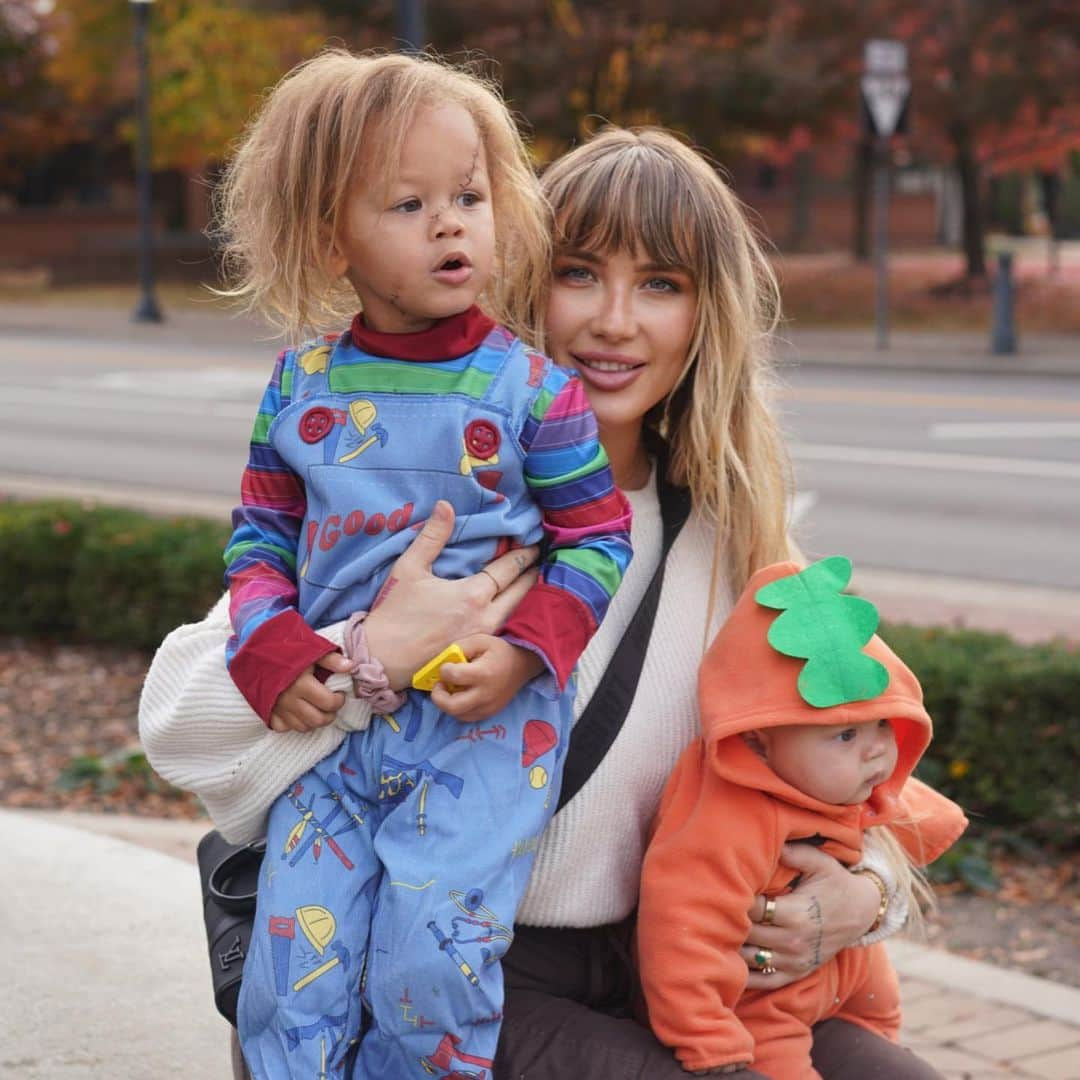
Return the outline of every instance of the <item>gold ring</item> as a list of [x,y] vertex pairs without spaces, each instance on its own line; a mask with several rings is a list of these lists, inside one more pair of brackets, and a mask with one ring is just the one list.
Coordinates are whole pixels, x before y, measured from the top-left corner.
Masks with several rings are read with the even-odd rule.
[[766,897],[764,911],[761,921],[762,925],[770,925],[774,922],[776,909],[776,904],[775,899]]
[[501,588],[498,582],[492,574],[487,569],[481,569],[479,572],[489,578],[494,586],[495,590],[492,599],[499,595]]
[[753,957],[753,961],[757,970],[763,973],[768,974],[774,973],[776,970],[772,963],[773,959],[773,954],[772,950],[765,948],[758,948]]

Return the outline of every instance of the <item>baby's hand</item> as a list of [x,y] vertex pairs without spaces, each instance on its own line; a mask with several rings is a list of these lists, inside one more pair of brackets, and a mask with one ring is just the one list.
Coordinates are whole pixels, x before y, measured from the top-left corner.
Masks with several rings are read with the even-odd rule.
[[330,673],[348,673],[352,667],[351,662],[339,652],[331,651],[309,667],[289,686],[278,697],[271,715],[269,726],[274,732],[309,732],[332,723],[345,700],[344,694],[328,690],[314,673],[316,665]]
[[[500,637],[484,634],[474,634],[458,642],[470,662],[443,664],[440,674],[440,682],[431,693],[432,701],[442,711],[464,722],[474,722],[486,719],[505,708],[523,686],[544,669],[543,661],[532,651],[511,644]],[[452,694],[447,689],[448,685],[455,686]]]

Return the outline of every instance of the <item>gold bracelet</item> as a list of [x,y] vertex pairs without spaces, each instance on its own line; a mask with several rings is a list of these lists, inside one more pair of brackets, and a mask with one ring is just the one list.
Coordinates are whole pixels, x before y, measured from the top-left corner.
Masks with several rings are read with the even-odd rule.
[[863,868],[853,872],[856,874],[868,876],[874,883],[878,889],[880,896],[880,904],[874,920],[872,924],[865,933],[870,934],[876,932],[881,926],[884,921],[889,905],[889,894],[884,881],[876,871],[868,868]]

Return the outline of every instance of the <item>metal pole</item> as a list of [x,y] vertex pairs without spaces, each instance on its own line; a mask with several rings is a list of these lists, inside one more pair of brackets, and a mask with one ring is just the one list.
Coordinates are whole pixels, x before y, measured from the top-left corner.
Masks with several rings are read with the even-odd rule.
[[998,257],[998,271],[995,277],[993,287],[993,316],[991,350],[994,355],[1010,355],[1016,353],[1016,339],[1014,317],[1014,293],[1012,273],[1012,263],[1013,257],[1011,252],[999,252]]
[[134,35],[138,72],[136,108],[137,118],[137,152],[138,268],[141,295],[131,319],[135,322],[161,322],[163,318],[154,294],[153,240],[149,100],[149,63],[147,37],[150,3],[146,0],[132,0],[134,20]]
[[424,14],[424,0],[398,0],[397,9],[397,36],[402,52],[415,54],[422,52],[425,44],[426,32]]
[[877,138],[875,147],[874,204],[875,238],[874,242],[876,347],[880,350],[888,349],[889,343],[888,246],[889,207],[889,148],[887,139]]

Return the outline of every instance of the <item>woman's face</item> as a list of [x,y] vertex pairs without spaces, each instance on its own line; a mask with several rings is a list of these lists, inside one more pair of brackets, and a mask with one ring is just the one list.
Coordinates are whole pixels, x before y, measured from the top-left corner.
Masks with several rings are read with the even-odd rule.
[[644,415],[671,392],[685,365],[695,324],[696,296],[694,282],[686,270],[655,266],[642,252],[601,252],[568,249],[556,254],[546,325],[546,346],[556,363],[578,370],[605,439],[618,434],[639,436]]

